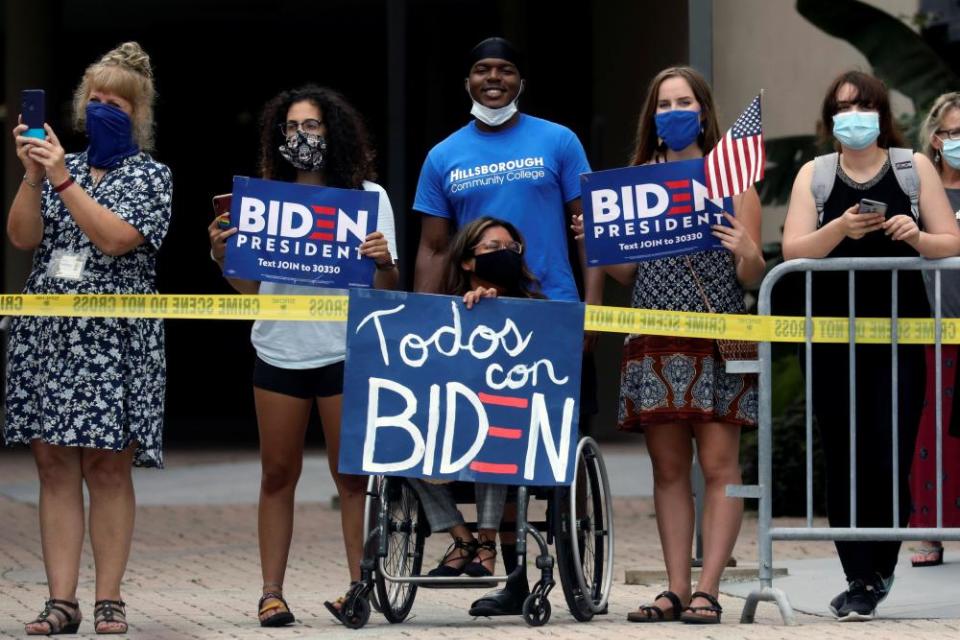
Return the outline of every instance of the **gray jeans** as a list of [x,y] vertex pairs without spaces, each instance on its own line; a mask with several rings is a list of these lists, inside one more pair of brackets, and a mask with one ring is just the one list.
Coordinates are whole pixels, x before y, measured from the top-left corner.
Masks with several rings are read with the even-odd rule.
[[[416,479],[407,479],[418,494],[432,532],[442,532],[464,523],[463,516],[457,508],[450,484],[435,484]],[[477,529],[499,529],[506,498],[508,486],[503,484],[477,483],[474,485],[478,518]]]

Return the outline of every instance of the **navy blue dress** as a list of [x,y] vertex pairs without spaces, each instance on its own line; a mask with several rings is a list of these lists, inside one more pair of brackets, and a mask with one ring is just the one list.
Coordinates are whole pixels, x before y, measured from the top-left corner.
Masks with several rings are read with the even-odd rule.
[[[36,438],[53,445],[84,447],[120,451],[137,442],[135,465],[162,468],[162,430],[166,372],[163,321],[152,319],[44,317],[16,317],[12,324],[8,350],[4,439],[8,445],[29,443]],[[66,167],[81,189],[137,229],[147,241],[125,255],[113,257],[102,253],[80,229],[63,203],[48,183],[44,182],[40,208],[44,226],[42,242],[34,252],[32,269],[23,292],[30,294],[155,294],[155,268],[157,253],[166,234],[171,214],[172,184],[170,169],[144,153],[134,154],[104,176],[94,187],[85,152],[66,156]],[[81,280],[68,279],[48,274],[49,262],[60,252],[88,255]]]

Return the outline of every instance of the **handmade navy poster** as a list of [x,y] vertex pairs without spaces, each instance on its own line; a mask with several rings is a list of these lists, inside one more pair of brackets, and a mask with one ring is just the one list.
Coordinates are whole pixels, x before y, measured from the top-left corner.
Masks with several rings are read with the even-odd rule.
[[339,471],[352,474],[384,474],[433,479],[535,485],[571,484],[578,434],[579,397],[584,308],[580,303],[504,298],[482,300],[468,311],[459,297],[355,289],[350,292]]
[[712,235],[710,226],[716,224],[729,225],[722,212],[734,213],[732,199],[711,199],[707,197],[703,159],[695,159],[609,170],[581,175],[581,195],[584,212],[584,227],[587,261],[590,266],[635,262],[722,248],[720,241]]
[[229,224],[239,229],[228,241],[224,271],[226,277],[330,288],[372,287],[375,269],[375,261],[360,255],[359,248],[366,236],[376,228],[379,200],[377,192],[324,187],[235,176]]

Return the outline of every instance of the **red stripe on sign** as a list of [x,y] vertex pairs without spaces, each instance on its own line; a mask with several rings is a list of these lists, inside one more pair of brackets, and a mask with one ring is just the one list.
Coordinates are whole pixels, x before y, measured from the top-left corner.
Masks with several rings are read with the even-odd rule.
[[481,392],[477,394],[481,403],[516,408],[527,408],[529,404],[528,399],[506,396],[494,395]]
[[316,222],[316,228],[326,228],[331,229],[335,227],[335,223],[331,220],[317,219]]
[[518,465],[514,464],[502,464],[474,461],[469,464],[470,469],[477,472],[507,475],[515,475],[518,471]]
[[671,200],[674,202],[687,202],[691,201],[692,197],[691,193],[676,193],[671,195]]
[[669,208],[666,214],[671,215],[688,214],[692,212],[692,206],[688,205],[683,206],[679,206]]
[[336,215],[336,210],[332,207],[326,206],[312,205],[313,211],[319,214],[328,215]]
[[686,188],[690,186],[690,180],[678,180],[676,181],[668,181],[664,182],[665,186],[669,189],[675,189]]
[[313,232],[309,237],[312,240],[318,240],[333,241],[333,235],[328,233]]
[[490,426],[488,430],[488,436],[507,439],[520,439],[523,434],[522,430],[518,429]]

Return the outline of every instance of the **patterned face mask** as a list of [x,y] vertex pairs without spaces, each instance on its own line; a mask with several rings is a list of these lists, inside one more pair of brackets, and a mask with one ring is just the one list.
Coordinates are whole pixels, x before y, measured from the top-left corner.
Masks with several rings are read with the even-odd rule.
[[278,148],[281,156],[297,169],[307,171],[319,171],[325,166],[327,143],[321,135],[307,134],[299,130],[296,135],[288,137],[285,144]]

